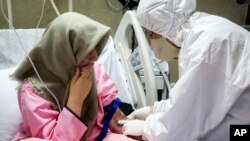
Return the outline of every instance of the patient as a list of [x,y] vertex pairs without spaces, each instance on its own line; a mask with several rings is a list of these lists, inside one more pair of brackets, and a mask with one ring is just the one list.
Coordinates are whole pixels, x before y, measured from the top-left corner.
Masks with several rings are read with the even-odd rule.
[[[117,125],[117,121],[126,117],[119,108],[120,101],[117,97],[118,90],[115,85],[108,77],[102,65],[96,61],[106,42],[109,36],[110,28],[95,21],[83,15],[76,13],[70,12],[61,15],[51,22],[46,29],[41,39],[29,54],[30,57],[40,76],[37,75],[28,57],[22,62],[12,76],[14,79],[19,81],[18,99],[20,109],[22,116],[22,121],[18,132],[13,140],[47,140],[60,141],[64,140],[71,141],[86,140],[90,141],[99,140],[113,140],[117,141],[128,140],[134,140],[121,134],[121,126]],[[39,77],[44,81],[42,82]]]

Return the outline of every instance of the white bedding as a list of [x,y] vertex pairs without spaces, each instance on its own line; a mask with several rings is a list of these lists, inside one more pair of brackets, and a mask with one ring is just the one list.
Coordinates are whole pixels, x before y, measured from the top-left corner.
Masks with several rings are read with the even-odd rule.
[[34,45],[40,38],[44,30],[45,29],[16,29],[16,32],[13,31],[15,30],[7,29],[5,30],[0,30],[0,51],[1,49],[0,56],[0,69],[9,68],[18,65],[22,59],[26,56],[24,50],[23,52],[22,46],[17,36],[16,37],[16,33],[18,34],[23,44],[23,46],[26,52],[29,52]]
[[15,69],[15,67],[13,68],[4,69],[0,70],[0,141],[10,141],[13,137],[16,132],[17,132],[18,128],[18,124],[19,124],[21,120],[21,116],[19,110],[16,93],[17,83],[16,81],[10,81],[9,76]]
[[0,51],[1,49],[0,56],[0,116],[0,141],[10,141],[14,136],[18,129],[18,126],[21,120],[21,117],[18,104],[17,97],[17,92],[16,90],[18,85],[16,81],[12,81],[9,77],[14,71],[19,63],[24,59],[25,55],[20,42],[16,35],[17,33],[22,41],[25,51],[29,52],[31,49],[41,36],[44,30],[45,29],[16,29],[16,34],[13,30],[6,29],[8,30],[0,30]]

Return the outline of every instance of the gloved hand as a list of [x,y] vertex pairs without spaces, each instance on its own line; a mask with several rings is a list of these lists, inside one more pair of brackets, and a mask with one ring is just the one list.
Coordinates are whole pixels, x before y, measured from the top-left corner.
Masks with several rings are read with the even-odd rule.
[[136,110],[126,117],[129,119],[134,119],[145,120],[151,113],[152,115],[153,109],[153,107],[149,106],[147,106]]
[[144,125],[145,127],[145,122],[144,120],[140,120],[134,119],[136,120],[119,120],[118,123],[119,124],[123,125],[122,130],[123,134],[126,135],[137,136],[141,136],[143,135]]

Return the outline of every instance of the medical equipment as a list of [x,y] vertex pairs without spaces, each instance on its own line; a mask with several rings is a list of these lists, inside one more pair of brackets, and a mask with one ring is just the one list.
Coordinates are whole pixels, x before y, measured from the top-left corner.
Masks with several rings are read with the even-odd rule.
[[131,10],[136,9],[137,5],[138,7],[139,0],[106,0],[107,5],[110,10],[114,12],[124,12],[124,14],[127,10]]
[[[127,11],[124,15],[121,21],[114,38],[116,52],[120,55],[121,62],[123,67],[125,71],[125,75],[127,79],[129,87],[129,90],[132,95],[133,102],[135,107],[138,108],[143,107],[149,105],[153,105],[155,101],[162,99],[167,99],[167,93],[171,90],[171,86],[167,75],[168,73],[168,65],[166,61],[161,61],[155,57],[153,52],[151,50],[150,43],[144,33],[135,15],[134,11]],[[130,35],[128,30],[132,29],[135,36],[136,43],[137,43],[135,48],[129,45]],[[163,90],[161,98],[158,98],[158,90]]]
[[[58,17],[60,14],[53,0],[50,0],[52,6]],[[70,2],[69,1],[69,3],[70,3]]]
[[43,3],[41,15],[39,19],[38,23],[36,27],[37,30],[43,17],[44,11],[46,0],[43,0]]
[[[133,95],[132,97],[134,102],[136,103],[135,107],[142,107],[148,105],[153,105],[153,103],[157,100],[157,96],[156,83],[153,71],[153,69],[150,57],[148,51],[149,53],[149,45],[142,29],[138,21],[137,20],[133,11],[127,11],[124,15],[116,32],[114,39],[115,47],[116,51],[120,54],[121,58],[121,62],[126,74],[130,90]],[[146,75],[145,76],[145,88],[146,92],[144,92],[144,88],[137,73],[133,68],[129,60],[131,49],[128,44],[129,40],[128,35],[128,31],[127,30],[133,26],[138,44],[137,48],[139,53],[138,53],[137,57],[141,57],[141,60],[136,62],[138,65],[135,66],[141,66],[143,69]],[[131,55],[133,56],[137,54],[136,52]]]
[[166,63],[162,65],[167,65],[167,66],[164,67],[167,67],[167,68],[165,68],[160,64],[164,62],[165,61],[160,60],[157,58],[156,57],[151,51],[151,58],[155,64],[159,69],[162,75],[167,86],[167,90],[170,91],[172,86],[171,86],[170,82],[166,73],[169,73],[165,71],[169,69],[168,68],[168,64]]

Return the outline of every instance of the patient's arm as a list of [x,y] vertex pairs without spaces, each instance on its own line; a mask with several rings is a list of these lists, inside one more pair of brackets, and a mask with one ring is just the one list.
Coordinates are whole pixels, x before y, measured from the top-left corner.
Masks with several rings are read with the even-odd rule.
[[111,132],[115,133],[122,134],[122,125],[120,125],[118,124],[118,120],[125,119],[126,119],[126,115],[119,109],[121,108],[117,108],[117,109],[112,118],[110,122],[109,128]]
[[[117,108],[117,109],[112,118],[110,122],[109,128],[111,132],[119,134],[122,134],[122,125],[118,124],[118,120],[125,119],[127,119],[126,115],[122,112],[120,108]],[[143,141],[141,136],[127,136],[138,141]]]
[[[22,116],[22,123],[20,128],[19,133],[23,138],[28,137],[36,137],[44,139],[52,139],[53,141],[68,140],[77,139],[75,140],[80,140],[82,136],[88,128],[74,115],[67,108],[63,108],[62,112],[59,112],[53,109],[53,104],[40,97],[38,92],[34,88],[30,82],[26,82],[21,84],[18,94],[19,105]],[[21,136],[16,136],[17,138]]]

